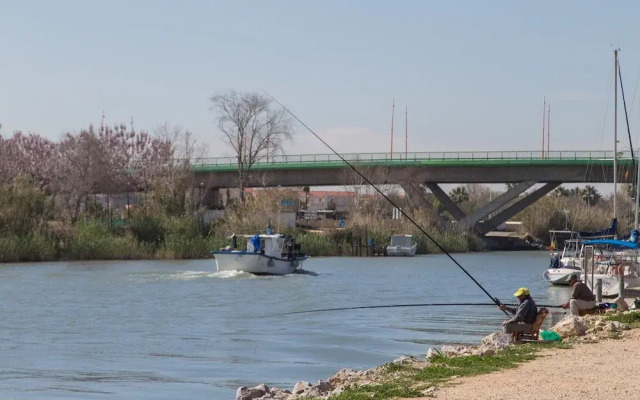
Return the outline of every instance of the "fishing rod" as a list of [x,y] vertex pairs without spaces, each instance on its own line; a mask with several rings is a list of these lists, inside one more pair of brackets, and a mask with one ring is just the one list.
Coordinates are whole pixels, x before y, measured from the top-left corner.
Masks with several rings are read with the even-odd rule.
[[[273,99],[278,104],[289,114],[337,156],[349,167],[375,190],[386,200],[392,205],[420,231],[429,239],[458,267],[498,306],[501,304],[500,300],[491,296],[489,292],[448,252],[401,208],[349,162],[328,144],[308,126],[291,111],[273,96],[267,92],[263,90],[263,92]],[[506,310],[502,310],[508,317],[509,315]]]
[[[297,314],[312,313],[318,312],[339,311],[349,310],[366,309],[386,308],[407,307],[425,307],[448,306],[495,306],[495,303],[419,303],[417,304],[399,304],[387,305],[367,306],[345,307],[309,310],[288,312],[284,313],[273,314],[270,316],[277,316]],[[537,304],[538,307],[555,308],[562,308],[562,305],[557,305]],[[501,305],[510,306],[518,306],[518,304],[513,304],[501,303]]]

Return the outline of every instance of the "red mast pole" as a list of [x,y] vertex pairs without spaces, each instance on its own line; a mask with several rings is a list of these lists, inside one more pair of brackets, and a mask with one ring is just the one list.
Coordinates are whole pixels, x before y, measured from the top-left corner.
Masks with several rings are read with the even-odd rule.
[[409,107],[405,106],[405,160],[407,159],[408,155],[408,108]]
[[393,99],[392,108],[391,128],[391,151],[390,158],[392,161],[393,157],[393,137],[394,119],[395,103],[395,99]]
[[547,158],[549,158],[550,154],[549,155],[550,151],[550,103],[548,106],[547,129]]
[[542,131],[542,158],[544,158],[545,146],[545,125],[546,97],[543,97],[543,112]]

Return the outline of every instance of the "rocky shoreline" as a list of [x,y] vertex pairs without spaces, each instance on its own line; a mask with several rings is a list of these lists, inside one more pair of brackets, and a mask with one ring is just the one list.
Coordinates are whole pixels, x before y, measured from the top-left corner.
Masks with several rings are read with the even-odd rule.
[[[291,391],[275,387],[270,387],[263,383],[254,387],[241,387],[237,389],[236,400],[281,400],[324,399],[340,394],[344,389],[352,385],[363,385],[375,383],[384,383],[390,379],[384,365],[370,369],[358,371],[351,369],[342,369],[325,381],[321,380],[314,384],[304,381],[298,382]],[[591,342],[596,342],[630,328],[625,324],[613,321],[605,321],[601,315],[588,315],[584,317],[567,316],[550,329],[562,336],[564,340],[570,343]],[[474,346],[461,346],[447,345],[436,349],[430,348],[424,358],[419,358],[403,356],[395,360],[390,364],[408,364],[416,368],[426,368],[430,363],[430,359],[436,355],[443,355],[449,357],[462,357],[470,355],[490,356],[501,350],[514,345],[511,335],[500,333],[494,333],[482,339],[481,344]],[[440,389],[437,385],[420,390],[425,397],[435,397],[435,393]],[[631,310],[623,313],[640,313],[640,310]],[[607,313],[615,313],[620,311],[610,310]]]

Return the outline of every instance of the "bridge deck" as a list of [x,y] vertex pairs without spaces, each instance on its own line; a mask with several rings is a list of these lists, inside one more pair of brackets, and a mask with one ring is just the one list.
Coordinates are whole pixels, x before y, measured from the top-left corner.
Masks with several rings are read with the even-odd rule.
[[[453,167],[457,166],[478,167],[491,167],[526,166],[530,165],[541,166],[611,166],[613,162],[613,151],[555,151],[544,154],[539,151],[504,151],[500,152],[424,152],[402,153],[351,153],[340,154],[342,158],[350,163],[367,166],[383,166],[387,167],[400,166],[406,167],[411,166]],[[254,169],[267,169],[274,170],[281,169],[320,168],[344,168],[345,164],[337,154],[307,154],[305,155],[279,155],[261,159],[253,165]],[[237,159],[233,157],[197,158],[192,163],[195,172],[233,171],[237,170]],[[622,166],[627,166],[633,164],[630,152],[619,152],[617,161]]]

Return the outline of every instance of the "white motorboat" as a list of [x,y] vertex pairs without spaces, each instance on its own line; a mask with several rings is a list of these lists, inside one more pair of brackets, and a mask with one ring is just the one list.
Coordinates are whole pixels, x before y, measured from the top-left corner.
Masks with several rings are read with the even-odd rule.
[[543,276],[544,279],[551,284],[556,285],[568,285],[568,279],[570,275],[575,273],[580,280],[582,270],[579,266],[562,266],[558,268],[552,268],[550,267],[544,271]]
[[303,261],[307,259],[307,255],[300,252],[300,247],[291,236],[271,233],[269,228],[266,234],[258,234],[251,236],[246,236],[247,240],[246,250],[235,250],[233,245],[219,251],[210,251],[215,260],[218,272],[229,271],[245,272],[260,275],[282,275],[291,274],[301,267]]
[[417,248],[417,243],[413,239],[412,235],[396,234],[391,237],[390,245],[386,246],[386,254],[390,256],[415,256]]

